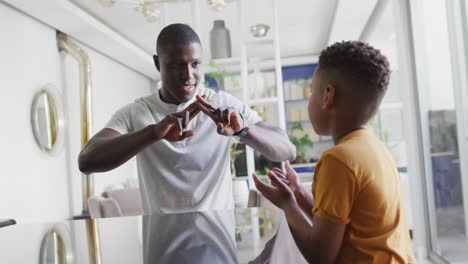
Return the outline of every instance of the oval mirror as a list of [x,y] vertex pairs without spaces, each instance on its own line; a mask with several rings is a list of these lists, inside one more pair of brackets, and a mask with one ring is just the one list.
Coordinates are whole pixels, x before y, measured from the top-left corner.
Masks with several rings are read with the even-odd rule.
[[36,93],[34,97],[31,109],[31,122],[33,134],[36,142],[39,147],[43,150],[50,153],[56,144],[58,139],[59,129],[59,117],[57,103],[54,99],[55,98],[52,94],[49,89],[43,89]]
[[58,233],[51,229],[46,235],[43,242],[43,246],[44,248],[42,252],[41,260],[40,264],[66,264],[65,260],[66,250],[62,237]]
[[69,264],[74,263],[72,248],[68,229],[63,227],[55,226],[47,232],[43,239],[41,246],[40,253],[40,264]]

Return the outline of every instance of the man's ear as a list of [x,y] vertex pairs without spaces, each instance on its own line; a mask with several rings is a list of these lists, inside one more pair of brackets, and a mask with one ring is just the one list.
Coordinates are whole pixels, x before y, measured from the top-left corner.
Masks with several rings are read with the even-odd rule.
[[159,58],[157,55],[153,55],[153,58],[155,66],[156,67],[158,71],[160,71],[160,67]]
[[335,96],[336,94],[336,89],[335,85],[328,83],[325,89],[325,96],[322,104],[322,108],[327,110],[332,108],[334,106],[336,98]]

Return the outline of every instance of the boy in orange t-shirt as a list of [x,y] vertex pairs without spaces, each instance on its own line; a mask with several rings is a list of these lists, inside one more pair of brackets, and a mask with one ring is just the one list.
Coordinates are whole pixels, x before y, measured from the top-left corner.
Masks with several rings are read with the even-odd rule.
[[[254,173],[253,177],[257,188],[268,199],[284,211],[292,234],[300,251],[310,263],[414,263],[411,241],[406,223],[398,172],[395,164],[386,148],[365,126],[376,112],[387,89],[390,73],[389,64],[385,56],[367,44],[355,41],[334,43],[321,52],[318,66],[310,84],[311,93],[308,106],[309,117],[315,131],[320,135],[331,135],[336,145],[323,153],[315,169],[312,193],[301,188],[297,175],[287,162],[286,173],[275,167],[269,174],[272,185],[260,181]],[[305,212],[313,222],[313,227],[308,224],[301,211]]]

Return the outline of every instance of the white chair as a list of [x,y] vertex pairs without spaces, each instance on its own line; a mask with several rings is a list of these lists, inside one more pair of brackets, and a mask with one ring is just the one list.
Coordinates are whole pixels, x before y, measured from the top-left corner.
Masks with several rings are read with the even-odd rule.
[[142,215],[143,211],[140,194],[140,188],[124,188],[122,189],[115,189],[108,191],[104,192],[101,196],[93,196],[88,199],[88,206],[91,218],[101,218],[112,217],[129,216]]
[[233,181],[232,185],[233,189],[233,196],[236,209],[237,208],[245,208],[248,206],[249,192],[247,182],[246,180],[243,180],[239,181]]

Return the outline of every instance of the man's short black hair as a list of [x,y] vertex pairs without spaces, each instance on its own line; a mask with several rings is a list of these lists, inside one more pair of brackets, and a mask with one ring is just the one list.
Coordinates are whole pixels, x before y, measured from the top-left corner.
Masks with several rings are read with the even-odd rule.
[[340,75],[345,75],[352,83],[355,94],[366,95],[377,100],[377,107],[385,93],[389,84],[390,72],[390,67],[387,58],[378,50],[363,42],[357,41],[343,41],[332,44],[322,51],[319,57],[319,68],[325,72],[334,71]]
[[201,44],[199,37],[195,31],[189,26],[185,24],[176,23],[169,25],[162,29],[157,39],[156,50],[158,56],[163,50],[163,49],[169,45],[185,45],[193,43],[197,43]]

